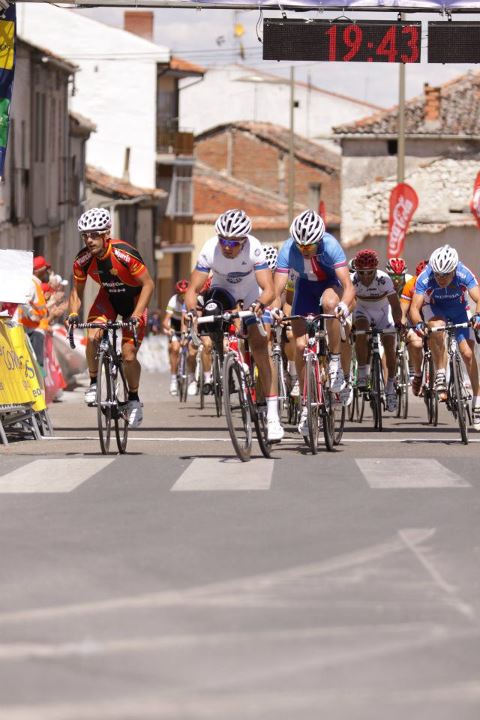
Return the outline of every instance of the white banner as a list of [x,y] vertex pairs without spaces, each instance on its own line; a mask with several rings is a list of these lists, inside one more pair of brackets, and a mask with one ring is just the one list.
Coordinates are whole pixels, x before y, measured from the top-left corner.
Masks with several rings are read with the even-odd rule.
[[33,269],[33,253],[30,251],[25,251],[6,249],[0,249],[0,302],[25,304],[31,292]]

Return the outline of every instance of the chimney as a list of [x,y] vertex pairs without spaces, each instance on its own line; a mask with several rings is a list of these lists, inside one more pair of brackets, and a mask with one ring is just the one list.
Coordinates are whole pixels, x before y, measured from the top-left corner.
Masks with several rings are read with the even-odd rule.
[[424,83],[425,103],[425,122],[430,123],[439,123],[440,119],[441,93],[441,87],[430,86],[428,83]]
[[153,11],[124,11],[124,29],[145,39],[153,42],[153,33],[154,15]]

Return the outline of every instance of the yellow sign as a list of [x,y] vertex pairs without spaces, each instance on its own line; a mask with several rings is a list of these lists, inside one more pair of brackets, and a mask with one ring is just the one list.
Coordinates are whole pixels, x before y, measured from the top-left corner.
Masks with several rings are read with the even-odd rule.
[[0,69],[9,70],[13,69],[14,61],[14,35],[15,25],[13,21],[0,20]]
[[38,382],[31,356],[26,346],[24,330],[21,326],[14,327],[0,320],[0,405],[30,404],[38,412],[46,408],[44,394]]

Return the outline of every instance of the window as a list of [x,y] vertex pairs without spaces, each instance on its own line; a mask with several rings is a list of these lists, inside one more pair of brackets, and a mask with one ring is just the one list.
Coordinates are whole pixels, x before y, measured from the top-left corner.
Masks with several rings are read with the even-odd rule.
[[34,154],[34,158],[35,162],[45,162],[45,145],[46,123],[46,98],[44,93],[39,92],[35,92],[34,109],[34,121],[35,125],[34,132],[34,139],[35,143]]
[[388,140],[387,143],[387,151],[389,156],[397,155],[398,148],[398,144],[397,140]]
[[310,183],[308,191],[308,204],[309,208],[314,209],[312,210],[318,211],[319,206],[321,198],[321,187],[322,187],[320,183]]
[[166,211],[166,215],[170,217],[191,217],[193,214],[193,197],[192,174],[192,165],[178,165],[174,167],[174,172]]

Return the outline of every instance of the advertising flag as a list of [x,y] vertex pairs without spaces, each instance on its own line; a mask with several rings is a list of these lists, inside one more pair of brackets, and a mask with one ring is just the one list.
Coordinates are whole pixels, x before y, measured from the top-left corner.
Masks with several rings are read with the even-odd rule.
[[473,196],[470,202],[470,208],[479,228],[480,228],[480,171],[476,177],[474,185]]
[[4,177],[5,160],[7,147],[10,112],[10,107],[12,95],[15,61],[15,34],[16,12],[15,5],[11,4],[6,11],[4,11],[0,17],[0,179]]
[[390,196],[390,203],[389,226],[387,245],[387,254],[388,258],[397,257],[401,256],[403,252],[405,238],[410,222],[415,211],[418,206],[418,197],[414,189],[406,183],[399,183],[393,189]]

